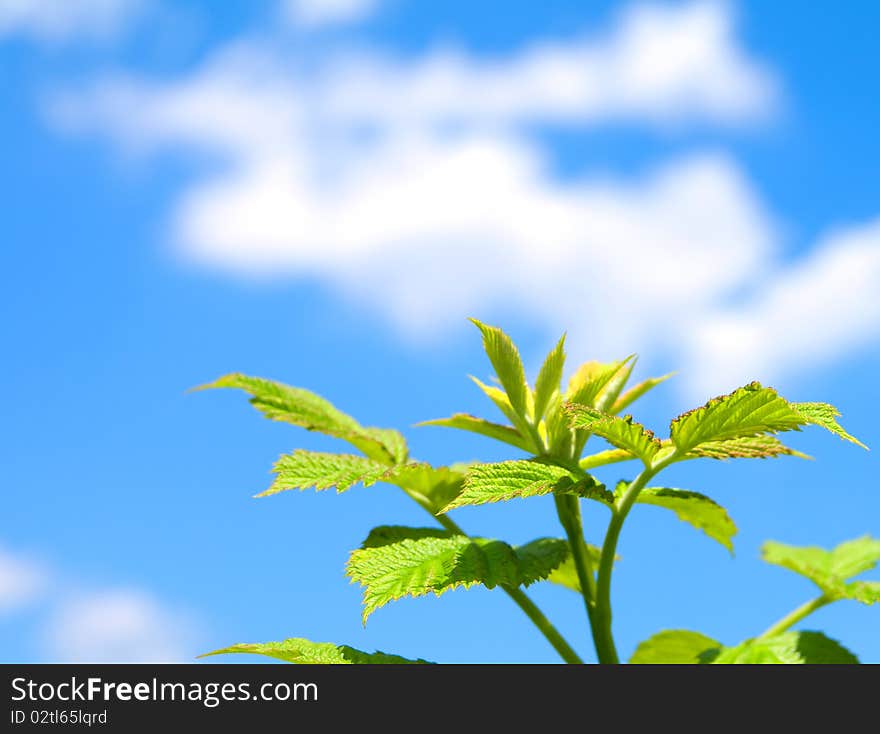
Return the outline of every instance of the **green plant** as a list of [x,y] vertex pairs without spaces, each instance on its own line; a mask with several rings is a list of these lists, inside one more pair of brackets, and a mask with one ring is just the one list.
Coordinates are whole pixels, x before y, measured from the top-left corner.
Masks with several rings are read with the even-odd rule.
[[[354,446],[361,454],[320,453],[302,450],[281,457],[274,466],[275,480],[261,497],[292,489],[347,490],[358,483],[367,486],[380,482],[396,485],[431,515],[440,527],[420,528],[385,526],[374,528],[348,562],[347,575],[364,587],[364,620],[390,601],[479,584],[508,594],[567,663],[583,662],[523,589],[545,580],[581,593],[598,659],[602,664],[619,662],[612,631],[611,584],[618,540],[626,518],[637,503],[664,507],[730,550],[736,527],[724,509],[710,498],[697,492],[651,485],[659,473],[674,463],[699,459],[760,458],[804,455],[784,445],[775,434],[817,424],[849,442],[864,446],[837,423],[838,411],[826,403],[792,403],[756,381],[672,419],[669,437],[662,440],[622,411],[670,376],[651,378],[626,389],[636,358],[608,364],[589,362],[579,367],[563,390],[564,336],[546,358],[532,390],[528,385],[517,347],[502,330],[474,320],[498,380],[496,387],[472,378],[509,421],[504,425],[461,413],[422,424],[466,430],[510,445],[529,457],[496,463],[435,467],[410,459],[404,437],[395,430],[365,427],[313,392],[235,373],[223,377],[204,388],[240,388],[251,395],[251,403],[267,417],[339,438]],[[630,663],[857,663],[851,652],[819,632],[796,632],[789,629],[815,609],[838,600],[853,599],[869,605],[880,600],[880,582],[851,580],[880,562],[880,541],[865,537],[844,543],[831,551],[766,543],[763,559],[808,577],[821,593],[752,639],[730,647],[690,630],[665,630],[640,643]],[[449,516],[455,508],[544,495],[552,496],[565,538],[542,538],[516,548],[502,541],[467,535]],[[426,662],[296,638],[267,644],[240,644],[210,653],[257,653],[296,663],[389,663]],[[582,525],[581,500],[601,503],[611,512],[601,547],[587,545]],[[608,489],[588,471],[617,462],[637,462],[641,467],[635,478]],[[593,435],[605,440],[611,448],[584,456],[585,445]]]

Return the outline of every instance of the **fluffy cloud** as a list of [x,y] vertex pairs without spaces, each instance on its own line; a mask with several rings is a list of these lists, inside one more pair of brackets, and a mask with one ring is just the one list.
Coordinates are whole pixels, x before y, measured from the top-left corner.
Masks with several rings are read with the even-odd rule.
[[39,564],[31,559],[14,554],[0,548],[0,614],[11,612],[36,600],[41,596],[47,585],[48,577],[46,570]]
[[282,12],[285,19],[293,25],[306,28],[311,28],[358,21],[370,15],[379,3],[378,0],[282,0]]
[[62,603],[49,623],[46,633],[47,656],[54,662],[181,662],[192,660],[190,621],[178,613],[170,611],[151,596],[139,590],[119,589],[81,595]]
[[79,37],[100,38],[111,36],[120,30],[145,5],[145,0],[0,0],[0,36],[19,34],[45,41],[61,41]]
[[[696,375],[705,371],[721,382],[732,359],[738,375],[749,364],[757,376],[796,368],[806,356],[829,360],[876,334],[877,325],[854,298],[838,298],[816,318],[817,329],[801,329],[799,303],[817,303],[815,287],[829,268],[843,291],[854,273],[872,273],[878,244],[871,236],[833,237],[819,244],[803,262],[786,265],[777,254],[774,222],[736,162],[720,151],[692,152],[626,177],[583,175],[561,179],[553,173],[552,149],[534,131],[536,124],[582,128],[621,120],[643,125],[743,123],[771,114],[778,98],[772,74],[739,47],[727,4],[707,2],[672,6],[631,6],[607,32],[564,43],[544,42],[499,59],[443,50],[403,62],[379,53],[338,53],[310,65],[265,40],[233,43],[186,77],[159,82],[127,77],[108,78],[54,104],[54,120],[69,127],[107,133],[129,150],[190,149],[216,156],[223,165],[183,190],[172,215],[172,234],[181,254],[195,264],[249,278],[313,278],[388,317],[406,333],[428,339],[461,322],[464,315],[514,312],[555,330],[568,326],[593,353],[608,357],[633,350],[675,352]],[[830,312],[849,326],[833,328]]]

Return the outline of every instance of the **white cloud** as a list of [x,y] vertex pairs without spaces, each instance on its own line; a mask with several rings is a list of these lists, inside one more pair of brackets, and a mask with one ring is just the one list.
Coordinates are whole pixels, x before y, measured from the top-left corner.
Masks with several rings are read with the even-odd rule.
[[286,20],[292,24],[301,27],[308,28],[360,21],[369,16],[378,6],[380,0],[282,0],[282,12]]
[[726,4],[699,3],[680,7],[634,6],[604,35],[565,44],[540,44],[499,60],[436,52],[421,61],[392,62],[377,55],[337,56],[305,73],[294,58],[254,42],[234,44],[187,78],[161,83],[111,78],[54,109],[58,119],[107,131],[131,149],[187,146],[219,155],[227,164],[221,172],[197,182],[182,194],[173,218],[174,238],[191,262],[246,275],[315,277],[384,313],[411,334],[432,335],[461,322],[464,315],[512,305],[557,328],[576,320],[589,329],[593,348],[609,351],[670,338],[672,319],[716,304],[768,256],[773,229],[744,176],[727,156],[712,152],[688,156],[626,181],[588,176],[562,183],[552,176],[550,156],[520,123],[539,121],[581,125],[624,116],[647,124],[697,118],[737,120],[762,113],[773,100],[770,75],[738,49]]
[[794,264],[778,267],[754,285],[755,294],[744,306],[707,315],[689,335],[689,363],[695,364],[694,377],[699,382],[695,387],[718,392],[736,386],[743,373],[759,375],[765,380],[783,379],[809,365],[813,367],[830,363],[840,355],[867,345],[880,336],[880,219],[869,223],[833,233],[822,239],[812,252]]
[[622,119],[649,125],[701,121],[713,123],[755,119],[772,110],[777,98],[772,75],[738,45],[727,5],[712,2],[672,6],[632,6],[607,33],[573,42],[536,44],[506,58],[489,59],[445,51],[404,62],[373,54],[337,55],[304,70],[296,58],[267,44],[234,43],[187,77],[159,83],[121,77],[107,80],[53,108],[58,121],[104,131],[130,149],[148,152],[156,148],[193,149],[219,156],[225,166],[191,184],[180,196],[171,221],[179,251],[193,263],[249,277],[296,277],[320,280],[348,298],[371,306],[410,334],[429,338],[472,315],[513,311],[555,330],[567,327],[604,358],[636,348],[647,352],[668,349],[686,357],[685,367],[719,382],[746,372],[760,378],[833,359],[877,335],[877,315],[860,300],[876,283],[877,242],[870,229],[825,240],[805,260],[788,266],[778,257],[774,222],[736,162],[720,151],[693,152],[627,177],[583,175],[561,179],[553,174],[551,152],[531,131],[532,122],[582,127]]
[[354,121],[393,125],[444,122],[505,124],[531,120],[571,123],[593,123],[622,119],[666,124],[694,120],[730,123],[765,117],[775,109],[778,85],[771,71],[742,51],[735,37],[732,15],[727,5],[716,2],[700,2],[680,6],[634,5],[620,15],[614,27],[603,35],[583,34],[574,40],[537,42],[509,57],[483,59],[450,49],[435,52],[421,59],[404,63],[376,56],[359,55],[339,60],[330,78],[325,101],[332,115]]
[[62,602],[48,626],[46,632],[47,656],[55,662],[184,662],[192,660],[194,652],[191,648],[191,621],[185,616],[168,609],[147,593],[136,589],[117,589],[84,594]]
[[43,566],[29,558],[14,554],[0,548],[0,614],[12,612],[37,600],[42,594],[46,588],[48,580],[48,573]]
[[79,37],[98,38],[107,38],[121,30],[131,18],[137,14],[145,4],[145,0],[0,0],[0,36],[19,34],[45,41],[64,41]]

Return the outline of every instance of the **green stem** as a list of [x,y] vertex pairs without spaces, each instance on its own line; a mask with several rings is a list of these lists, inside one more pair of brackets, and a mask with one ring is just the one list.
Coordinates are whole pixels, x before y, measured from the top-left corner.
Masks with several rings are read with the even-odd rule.
[[[571,664],[584,664],[582,660],[555,627],[526,593],[519,588],[505,585],[501,587],[529,618],[565,662]],[[432,509],[427,499],[419,493],[403,490],[424,509],[445,529],[453,533],[469,537],[453,520],[446,515],[436,515]]]
[[599,641],[596,636],[597,627],[595,618],[594,603],[596,592],[596,583],[588,550],[584,538],[580,508],[577,497],[562,495],[556,495],[554,498],[559,519],[565,531],[570,548],[583,598],[593,641],[598,653]]
[[597,578],[597,587],[595,603],[595,622],[594,637],[597,641],[597,653],[601,664],[618,664],[619,660],[612,633],[611,588],[611,581],[615,556],[620,533],[626,518],[641,491],[653,476],[674,460],[674,452],[655,465],[646,467],[630,484],[620,500],[612,510],[612,516],[607,529],[601,552]]
[[822,607],[834,601],[825,595],[822,595],[803,604],[779,620],[755,639],[763,639],[777,635],[787,630],[813,612]]

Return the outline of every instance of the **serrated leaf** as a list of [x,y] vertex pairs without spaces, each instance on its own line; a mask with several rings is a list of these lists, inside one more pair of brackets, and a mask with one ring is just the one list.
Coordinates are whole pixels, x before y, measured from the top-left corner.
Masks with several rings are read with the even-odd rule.
[[513,409],[519,416],[523,417],[527,416],[528,394],[528,388],[522,361],[517,348],[509,336],[499,328],[487,325],[475,319],[470,319],[479,329],[482,333],[484,349],[507,396]]
[[240,389],[251,395],[250,403],[269,419],[288,423],[319,432],[347,441],[372,459],[389,463],[401,463],[407,459],[406,441],[400,433],[391,429],[363,427],[352,417],[340,411],[328,401],[315,393],[271,380],[232,373],[195,389],[234,388]]
[[569,550],[566,541],[559,539],[543,539],[515,549],[502,541],[468,537],[434,529],[382,527],[370,535],[361,549],[352,552],[345,573],[364,588],[364,621],[377,609],[392,601],[406,596],[415,597],[433,593],[437,596],[452,589],[480,584],[487,587],[528,585],[549,575],[552,570],[562,562]]
[[672,510],[680,520],[693,526],[721,544],[733,553],[732,537],[738,532],[736,526],[724,508],[708,497],[700,493],[674,488],[646,487],[638,495],[637,502]]
[[662,376],[653,378],[649,378],[633,386],[617,398],[609,412],[615,414],[619,413],[654,388],[676,374],[677,373],[673,372]]
[[811,424],[820,426],[846,440],[867,449],[866,445],[843,429],[836,419],[841,414],[834,406],[827,403],[815,402],[805,402],[803,403],[793,403],[792,407],[796,410]]
[[458,507],[486,504],[521,497],[530,497],[554,493],[576,495],[613,503],[613,496],[591,476],[578,477],[561,467],[536,461],[519,460],[488,464],[478,464],[471,467],[466,476],[464,486],[460,495],[443,509],[443,513]]
[[630,664],[701,664],[722,648],[722,644],[700,633],[687,630],[664,630],[641,642],[630,659]]
[[683,414],[672,421],[670,434],[673,444],[683,453],[691,451],[701,444],[711,441],[715,442],[781,431],[798,430],[808,421],[773,389],[764,387],[759,382],[753,382],[726,395],[714,398],[701,407]]
[[367,537],[362,543],[360,547],[362,549],[382,547],[390,545],[406,540],[418,540],[426,538],[439,538],[443,539],[451,537],[450,531],[440,528],[429,528],[402,526],[395,526],[383,525],[371,529]]
[[661,442],[655,438],[653,433],[640,424],[633,421],[631,416],[613,416],[588,406],[571,403],[565,406],[573,428],[586,430],[603,438],[614,446],[635,455],[647,464],[651,462],[661,448]]
[[717,441],[704,442],[687,453],[686,458],[697,458],[702,457],[722,460],[732,458],[773,458],[784,455],[788,455],[806,459],[812,458],[807,455],[784,445],[781,441],[773,436],[760,435],[742,437]]
[[712,662],[716,664],[858,664],[858,658],[838,642],[819,632],[809,631],[790,631],[771,637],[751,640],[734,647],[722,649],[720,653]]
[[[578,593],[581,593],[581,588],[576,566],[573,559],[569,553],[561,564],[552,571],[546,580],[557,585],[562,586]],[[595,546],[587,544],[587,549],[591,563],[594,568],[598,567],[601,554],[601,549]]]
[[875,603],[880,603],[880,582],[876,581],[857,581],[846,584],[846,590],[847,598],[857,601],[866,605],[871,605]]
[[271,486],[256,497],[269,496],[285,490],[314,488],[320,490],[335,487],[340,493],[359,483],[369,486],[383,479],[389,471],[388,465],[364,457],[347,454],[326,453],[297,450],[290,454],[281,456],[272,468],[276,475]]
[[533,448],[530,441],[522,437],[520,433],[514,428],[491,422],[468,414],[458,413],[448,418],[429,420],[416,425],[423,426],[439,426],[453,428],[479,434],[514,446],[526,452],[531,452]]
[[560,389],[566,354],[564,350],[565,335],[563,335],[555,347],[547,356],[540,370],[535,383],[534,398],[534,418],[537,423],[543,418],[553,396]]
[[830,551],[815,546],[797,547],[771,541],[766,542],[762,548],[763,558],[766,562],[786,568],[810,579],[828,596],[833,599],[851,598],[866,603],[872,603],[870,594],[864,592],[865,588],[857,585],[866,582],[844,583],[851,578],[874,568],[880,561],[880,540],[876,540],[867,535],[860,538],[842,543]]
[[367,653],[345,645],[336,645],[332,643],[316,643],[303,638],[291,638],[280,642],[258,643],[241,643],[204,654],[198,657],[205,657],[224,654],[249,654],[265,656],[296,664],[426,664],[429,662],[421,659],[414,660],[381,652]]
[[452,467],[444,467],[434,468],[424,463],[412,463],[392,468],[385,476],[384,480],[426,500],[431,510],[436,514],[460,494],[464,481],[465,473]]

